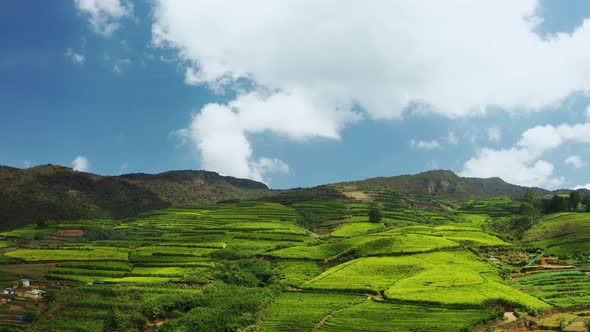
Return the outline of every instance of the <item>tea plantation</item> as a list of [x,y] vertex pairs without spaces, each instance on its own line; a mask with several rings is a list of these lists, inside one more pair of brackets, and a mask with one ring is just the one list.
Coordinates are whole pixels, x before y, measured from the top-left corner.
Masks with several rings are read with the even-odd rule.
[[[84,220],[33,225],[0,234],[0,274],[3,287],[17,289],[21,279],[28,278],[32,287],[43,291],[43,296],[3,294],[0,306],[0,331],[378,331],[468,331],[498,320],[507,311],[535,313],[590,307],[590,262],[590,214],[580,212],[545,215],[518,240],[497,234],[492,226],[494,221],[518,216],[516,201],[505,198],[459,201],[431,201],[431,208],[424,207],[428,199],[417,200],[422,209],[396,204],[399,195],[391,192],[366,190],[366,197],[375,197],[372,202],[346,198],[330,197],[324,200],[305,200],[306,196],[278,196],[269,200],[234,202],[158,210],[121,220]],[[382,218],[376,222],[369,222],[368,211],[376,206],[380,209]]]

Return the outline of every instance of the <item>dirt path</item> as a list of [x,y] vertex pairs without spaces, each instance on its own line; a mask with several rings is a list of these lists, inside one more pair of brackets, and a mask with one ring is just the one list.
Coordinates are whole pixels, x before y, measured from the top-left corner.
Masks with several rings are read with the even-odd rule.
[[324,323],[331,318],[332,318],[335,313],[343,309],[339,309],[333,311],[321,319],[320,322],[317,323],[312,330],[313,331],[311,332],[316,331],[323,326]]
[[257,323],[258,327],[258,329],[260,329],[265,320],[272,305],[272,302],[268,304],[263,311],[260,319]]
[[366,300],[363,302],[335,310],[331,312],[325,316],[316,324],[312,330],[312,332],[316,331],[322,327],[327,321],[333,317],[333,315],[340,311],[350,308],[350,307],[360,305],[361,303],[365,303],[368,301],[372,300],[373,297],[370,295],[368,295]]
[[514,313],[515,312],[505,312],[503,317],[504,323],[509,323],[513,322],[517,320],[517,318]]

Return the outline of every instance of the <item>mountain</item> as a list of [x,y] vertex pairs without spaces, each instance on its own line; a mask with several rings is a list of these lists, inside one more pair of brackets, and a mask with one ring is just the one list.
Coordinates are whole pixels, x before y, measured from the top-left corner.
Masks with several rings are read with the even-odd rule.
[[[299,201],[311,201],[321,199],[340,199],[346,196],[358,198],[359,193],[365,197],[376,189],[385,189],[396,192],[450,198],[463,198],[477,196],[500,196],[523,197],[528,188],[507,183],[499,178],[482,179],[461,177],[449,170],[435,170],[412,175],[373,178],[360,181],[338,183],[311,188],[299,188],[283,191],[272,191],[265,184],[251,180],[222,176],[214,172],[186,170],[152,174],[136,173],[117,176],[105,176],[75,171],[70,168],[53,165],[46,165],[25,169],[21,169],[0,165],[0,229],[14,228],[41,220],[63,219],[70,220],[85,218],[118,218],[132,216],[147,211],[166,207],[215,203],[220,201],[236,199],[253,199],[274,195],[271,200],[288,204]],[[569,193],[569,190],[549,191],[539,188],[532,188],[540,195]]]
[[[461,177],[449,170],[435,170],[421,173],[414,175],[405,175],[390,177],[382,177],[372,178],[360,181],[346,182],[333,184],[332,186],[343,191],[347,191],[362,190],[364,188],[377,188],[386,189],[399,192],[426,195],[433,195],[452,198],[462,198],[476,196],[500,196],[523,197],[528,187],[521,186],[510,184],[497,177],[483,179],[477,178]],[[540,188],[531,188],[538,194],[544,195],[551,192]]]
[[51,165],[45,165],[26,169],[22,169],[0,166],[0,229],[13,228],[41,220],[93,218],[118,218],[132,216],[142,212],[172,206],[214,203],[221,200],[240,198],[258,198],[271,192],[265,184],[251,180],[222,176],[214,172],[202,171],[174,171],[157,174],[129,174],[118,176],[103,176],[82,172],[78,172],[66,167]]

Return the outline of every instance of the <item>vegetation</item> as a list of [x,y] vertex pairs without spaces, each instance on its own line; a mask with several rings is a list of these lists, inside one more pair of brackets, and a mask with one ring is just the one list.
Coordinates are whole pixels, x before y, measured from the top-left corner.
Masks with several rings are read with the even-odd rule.
[[[376,331],[467,331],[498,319],[508,310],[551,329],[568,328],[587,319],[583,306],[590,302],[590,213],[584,211],[584,192],[550,194],[546,192],[511,188],[522,196],[461,197],[475,185],[477,179],[460,179],[447,172],[432,173],[429,181],[415,183],[411,177],[334,185],[280,192],[271,197],[253,200],[225,199],[221,202],[153,210],[125,219],[46,220],[0,233],[0,281],[6,289],[23,278],[31,279],[32,287],[46,290],[44,297],[38,300],[15,294],[4,294],[11,304],[0,304],[0,330],[17,331],[360,331],[369,329]],[[196,175],[219,178],[208,173],[179,172],[157,176],[129,175],[121,179],[139,186],[141,181],[153,181],[149,188],[166,187],[157,195],[165,201],[177,193],[167,185],[168,181],[192,181]],[[252,193],[265,190],[255,183],[221,177],[224,182]],[[426,186],[430,194],[391,191],[400,183]],[[508,185],[493,179],[484,181],[486,193]],[[548,213],[553,203],[566,211]],[[443,197],[445,187],[460,190]]]

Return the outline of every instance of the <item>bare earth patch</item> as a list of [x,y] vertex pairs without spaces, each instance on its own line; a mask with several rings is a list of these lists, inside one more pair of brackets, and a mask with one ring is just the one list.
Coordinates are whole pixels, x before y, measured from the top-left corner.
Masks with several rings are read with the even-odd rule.
[[58,230],[53,234],[57,236],[68,237],[79,237],[83,235],[84,233],[84,231],[79,229],[65,229],[61,230]]
[[363,201],[367,202],[372,201],[372,199],[369,195],[364,192],[360,191],[344,191],[343,194],[348,197],[361,201]]

